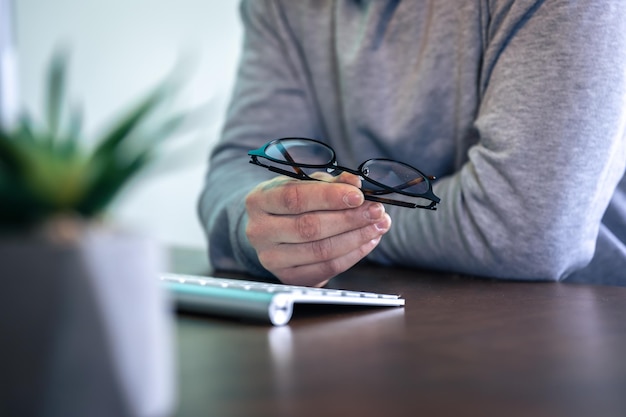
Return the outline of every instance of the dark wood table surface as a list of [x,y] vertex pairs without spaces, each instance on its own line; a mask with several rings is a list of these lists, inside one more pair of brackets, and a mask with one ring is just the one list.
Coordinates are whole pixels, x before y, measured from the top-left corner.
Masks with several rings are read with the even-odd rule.
[[[476,279],[443,273],[360,265],[332,280],[330,287],[400,294],[407,300],[405,308],[297,308],[288,326],[277,327],[181,313],[177,317],[179,400],[177,416],[255,417],[260,416],[568,416],[626,417],[626,288],[550,283],[508,282]],[[174,253],[173,271],[207,275],[210,271],[202,251],[181,250]]]

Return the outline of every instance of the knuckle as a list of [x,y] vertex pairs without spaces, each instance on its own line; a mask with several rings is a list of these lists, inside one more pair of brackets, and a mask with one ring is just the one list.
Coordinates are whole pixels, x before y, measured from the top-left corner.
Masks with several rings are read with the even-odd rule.
[[314,214],[304,214],[296,218],[296,231],[300,237],[307,240],[314,239],[318,238],[321,234],[321,222],[318,216]]
[[276,266],[273,257],[266,251],[259,251],[258,253],[257,251],[257,256],[261,265],[269,271],[271,271],[276,268]]
[[298,285],[302,284],[299,281],[299,276],[295,273],[294,273],[293,269],[287,269],[283,271],[278,271],[273,274],[283,283],[289,285]]
[[376,247],[378,242],[373,239],[372,239],[360,247],[359,246],[358,253],[360,259],[364,258]]
[[343,272],[340,265],[338,260],[333,259],[327,261],[320,264],[320,274],[323,279],[329,279],[337,275],[342,272]]
[[249,241],[254,245],[257,241],[259,237],[263,237],[264,233],[263,229],[259,223],[251,220],[249,220],[246,225],[245,230],[245,234]]
[[291,213],[298,213],[302,212],[304,204],[302,195],[300,189],[297,184],[287,184],[282,190],[282,201],[285,208]]
[[319,261],[323,261],[331,258],[333,251],[333,245],[331,239],[322,239],[310,243],[311,249],[313,255],[315,259]]
[[256,193],[256,189],[254,189],[246,195],[244,202],[245,204],[246,210],[249,212],[258,205],[258,193]]
[[286,267],[284,263],[284,257],[281,252],[274,247],[262,249],[257,251],[257,257],[261,265],[267,270],[273,274],[277,276],[277,271],[280,271]]
[[361,241],[365,243],[377,237],[379,235],[378,234],[373,226],[367,226],[360,229],[359,229],[361,237]]
[[282,283],[290,285],[321,286],[325,284],[330,279],[342,272],[340,269],[340,265],[337,261],[333,260],[332,261],[324,262],[316,264],[314,269],[306,272],[300,271],[298,267],[277,268],[273,273]]

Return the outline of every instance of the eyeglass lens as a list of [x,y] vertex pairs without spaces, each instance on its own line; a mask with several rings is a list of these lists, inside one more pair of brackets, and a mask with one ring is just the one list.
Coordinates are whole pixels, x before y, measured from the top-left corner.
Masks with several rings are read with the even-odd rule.
[[332,149],[318,142],[296,139],[286,139],[270,143],[265,150],[265,154],[276,161],[281,161],[307,165],[326,166],[334,161],[334,153]]
[[[391,160],[374,159],[366,162],[361,166],[361,171],[364,176],[386,186],[412,194],[425,194],[428,190],[428,183],[423,175],[410,166]],[[383,190],[379,187],[374,184],[368,184],[366,188],[374,190]]]
[[334,162],[335,157],[333,149],[325,145],[312,140],[291,138],[274,141],[268,144],[264,150],[269,165],[280,167],[284,169],[286,165],[294,164],[298,167],[293,167],[294,171],[305,174],[309,176],[316,172],[322,171],[327,172],[326,167],[331,166]]

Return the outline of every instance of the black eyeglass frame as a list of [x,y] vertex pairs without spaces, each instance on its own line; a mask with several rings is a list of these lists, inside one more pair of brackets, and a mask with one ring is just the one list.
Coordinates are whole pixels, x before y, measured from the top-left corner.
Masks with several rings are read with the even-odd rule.
[[[251,158],[249,163],[265,168],[273,172],[302,180],[324,181],[309,176],[299,168],[331,169],[350,173],[359,176],[362,180],[375,185],[382,190],[373,190],[361,189],[366,200],[384,203],[409,208],[419,208],[431,210],[437,210],[436,206],[441,200],[433,193],[431,181],[436,177],[426,175],[416,168],[406,163],[386,158],[373,158],[362,162],[356,170],[338,165],[336,161],[336,154],[333,148],[322,142],[314,139],[297,137],[287,137],[269,141],[260,148],[248,151],[248,154]],[[426,192],[420,194],[404,191],[400,188],[388,186],[370,178],[363,171],[363,165],[373,161],[390,161],[407,167],[419,173],[427,184],[428,188]],[[328,164],[306,164],[295,162],[291,157],[286,148],[282,147],[281,151],[287,160],[279,160],[268,155],[265,151],[270,146],[278,145],[285,140],[296,140],[313,142],[326,148],[331,152],[332,158]],[[428,199],[432,202],[427,205],[418,204],[381,197],[378,196],[393,193],[409,196]],[[292,167],[294,171],[285,170],[271,165],[264,164],[257,158],[263,158],[279,164]],[[413,185],[407,182],[407,186]]]

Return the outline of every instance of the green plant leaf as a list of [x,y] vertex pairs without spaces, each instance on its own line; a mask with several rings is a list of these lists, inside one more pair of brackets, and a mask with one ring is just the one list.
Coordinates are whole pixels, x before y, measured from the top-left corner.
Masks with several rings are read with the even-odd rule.
[[105,135],[99,141],[93,155],[94,160],[100,158],[104,155],[110,154],[116,151],[119,146],[128,140],[129,136],[133,131],[155,108],[164,98],[166,93],[165,88],[161,86],[152,92],[133,109]]
[[74,107],[69,114],[69,119],[67,129],[60,138],[59,142],[55,145],[60,157],[69,159],[76,158],[83,152],[80,145],[81,134],[83,119],[83,112],[81,107]]
[[61,122],[61,118],[64,100],[66,76],[67,62],[68,57],[66,51],[62,50],[58,50],[53,56],[50,66],[48,76],[48,85],[46,109],[49,134],[49,140],[54,141],[58,135]]
[[47,201],[39,197],[28,188],[20,176],[8,175],[0,167],[0,201],[3,201],[0,205],[0,230],[14,230],[34,225],[54,212],[54,208],[49,205]]
[[0,167],[4,173],[4,175],[12,175],[16,176],[20,173],[21,163],[18,149],[17,148],[16,143],[9,134],[2,130],[0,130]]
[[160,84],[120,117],[95,144],[91,149],[82,145],[82,108],[76,107],[69,111],[65,110],[65,92],[67,61],[67,55],[61,51],[54,54],[47,74],[46,121],[43,126],[37,126],[27,113],[23,115],[15,129],[9,132],[0,130],[0,231],[15,228],[31,227],[51,216],[65,212],[74,212],[88,219],[103,213],[115,197],[152,162],[162,141],[170,137],[189,120],[189,114],[182,113],[167,117],[158,112],[172,91],[173,83],[171,77]]
[[84,199],[77,207],[78,212],[87,217],[91,217],[96,215],[102,213],[111,202],[119,193],[123,187],[127,185],[150,161],[152,151],[148,149],[141,152],[124,162],[120,162],[114,158],[110,158],[101,162],[101,174],[96,177]]
[[69,118],[69,122],[67,131],[66,135],[70,143],[74,145],[79,142],[82,129],[83,121],[83,110],[82,106],[75,106],[70,113]]
[[28,114],[21,114],[15,129],[12,135],[8,135],[14,137],[16,141],[36,142],[37,140],[34,130],[33,126],[34,124]]

